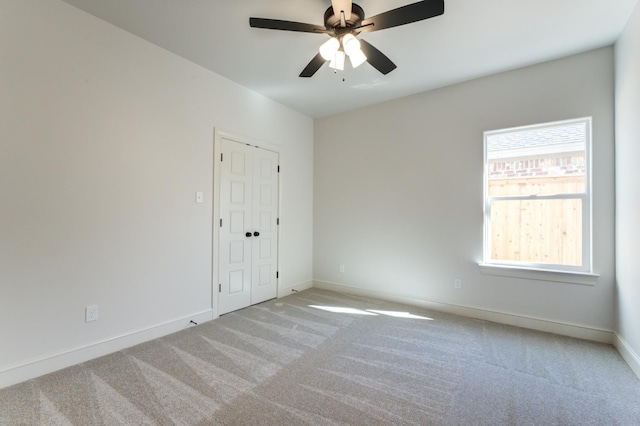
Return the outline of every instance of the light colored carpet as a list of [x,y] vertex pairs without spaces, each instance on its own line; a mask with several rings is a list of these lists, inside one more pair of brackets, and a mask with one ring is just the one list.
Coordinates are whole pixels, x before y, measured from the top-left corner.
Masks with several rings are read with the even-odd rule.
[[377,300],[312,289],[225,315],[215,321],[32,380],[0,391],[0,425],[343,425],[640,425],[640,382],[612,346],[435,312]]

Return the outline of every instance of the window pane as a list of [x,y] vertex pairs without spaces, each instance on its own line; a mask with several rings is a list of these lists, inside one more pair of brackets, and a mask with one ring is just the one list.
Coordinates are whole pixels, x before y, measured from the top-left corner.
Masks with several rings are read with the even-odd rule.
[[586,122],[580,122],[492,134],[487,136],[487,162],[488,196],[543,195],[571,193],[584,193],[586,189],[585,176]]
[[582,199],[570,199],[534,200],[495,200],[491,202],[491,260],[578,266],[582,266]]

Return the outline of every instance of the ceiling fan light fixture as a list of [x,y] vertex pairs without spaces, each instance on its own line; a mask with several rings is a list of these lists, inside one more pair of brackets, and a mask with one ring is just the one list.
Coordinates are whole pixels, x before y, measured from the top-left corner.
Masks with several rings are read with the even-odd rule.
[[358,39],[352,34],[347,34],[342,38],[342,43],[345,53],[351,57],[355,53],[360,52],[360,43]]
[[329,65],[332,68],[338,70],[344,70],[345,54],[343,51],[340,50],[336,52]]
[[367,61],[367,58],[365,54],[360,50],[358,50],[358,51],[349,55],[350,61],[352,65],[353,68],[356,68],[366,61]]
[[319,52],[324,59],[329,61],[333,59],[338,51],[340,46],[340,43],[338,39],[334,37],[332,37],[320,46]]

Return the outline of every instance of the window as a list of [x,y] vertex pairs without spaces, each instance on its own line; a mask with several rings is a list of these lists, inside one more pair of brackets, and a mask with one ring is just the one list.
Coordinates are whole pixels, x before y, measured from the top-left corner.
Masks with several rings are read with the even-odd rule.
[[591,273],[591,239],[590,158],[591,118],[573,120],[484,132],[485,164],[484,182],[485,196],[484,219],[485,225],[484,264],[488,266],[508,267],[582,273]]

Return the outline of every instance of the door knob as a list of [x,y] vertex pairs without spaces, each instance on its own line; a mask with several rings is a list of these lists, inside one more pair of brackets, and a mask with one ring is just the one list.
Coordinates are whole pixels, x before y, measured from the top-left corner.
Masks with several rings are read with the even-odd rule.
[[260,233],[256,231],[252,234],[256,237],[257,237],[261,234]]
[[247,237],[251,237],[252,235],[252,233],[250,232],[246,232],[245,236]]

